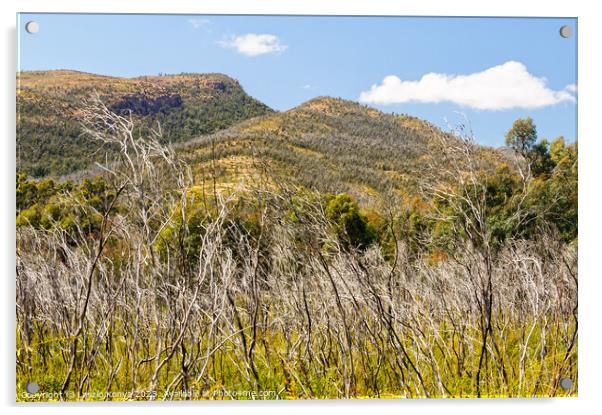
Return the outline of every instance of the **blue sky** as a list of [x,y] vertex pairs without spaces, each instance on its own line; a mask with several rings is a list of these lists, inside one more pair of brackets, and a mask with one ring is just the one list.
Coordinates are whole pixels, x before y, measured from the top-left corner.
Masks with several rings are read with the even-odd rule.
[[[21,14],[18,18],[19,56],[17,62],[21,70],[71,69],[107,75],[130,77],[163,73],[198,72],[221,72],[238,79],[248,93],[277,110],[286,110],[321,94],[363,102],[384,111],[411,114],[443,126],[469,120],[477,142],[495,146],[502,145],[504,135],[516,118],[529,116],[535,120],[540,137],[552,139],[563,134],[570,142],[576,138],[576,19],[372,17],[129,15]],[[32,20],[39,23],[39,33],[30,36],[24,29],[25,23]],[[574,35],[566,40],[559,35],[561,25],[571,25]]]

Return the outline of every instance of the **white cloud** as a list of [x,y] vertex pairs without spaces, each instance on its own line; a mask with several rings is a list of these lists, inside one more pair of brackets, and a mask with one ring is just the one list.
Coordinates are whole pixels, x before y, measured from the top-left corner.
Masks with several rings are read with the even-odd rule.
[[570,92],[575,93],[577,92],[577,85],[575,84],[570,84],[565,87],[565,90]]
[[393,75],[385,77],[381,84],[372,86],[370,90],[361,93],[359,99],[362,103],[383,104],[394,104],[410,102],[432,103],[449,102],[472,108],[484,110],[506,110],[514,108],[534,109],[557,104],[563,102],[574,102],[575,98],[568,87],[564,90],[556,91],[546,87],[546,78],[539,78],[529,73],[524,64],[514,61],[509,61],[503,64],[489,68],[483,71],[465,75],[451,75],[439,73],[429,73],[425,75],[418,81],[405,81]]
[[192,18],[188,20],[189,24],[195,29],[198,29],[211,23],[210,20],[206,19],[194,18]]
[[277,36],[270,34],[258,34],[251,33],[233,37],[228,40],[224,40],[218,43],[223,47],[236,49],[240,53],[252,57],[264,54],[277,53],[283,52],[289,46],[281,44]]
[[311,87],[311,85],[310,84],[306,84],[301,87],[304,89],[310,89]]

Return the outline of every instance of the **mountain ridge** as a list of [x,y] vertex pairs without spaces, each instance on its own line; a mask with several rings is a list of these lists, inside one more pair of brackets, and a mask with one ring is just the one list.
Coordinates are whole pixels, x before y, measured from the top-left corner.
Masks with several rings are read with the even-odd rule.
[[[429,122],[409,115],[386,113],[356,102],[335,97],[317,96],[286,111],[277,112],[247,95],[238,81],[224,74],[184,74],[119,78],[66,70],[19,73],[18,78],[21,92],[18,96],[18,147],[25,156],[20,158],[17,168],[34,176],[71,174],[84,171],[96,160],[89,155],[102,155],[106,151],[82,137],[74,112],[79,102],[95,90],[110,109],[118,113],[131,114],[141,126],[137,133],[141,134],[153,123],[160,122],[165,135],[165,142],[171,143],[195,171],[198,183],[204,181],[209,170],[223,188],[242,182],[254,183],[269,170],[272,180],[292,182],[307,188],[334,193],[348,192],[364,204],[372,204],[386,193],[415,194],[420,178],[433,166],[439,166],[439,143],[436,137],[451,140],[455,139]],[[504,156],[496,150],[482,147],[480,152],[497,163]]]
[[68,174],[86,168],[98,159],[94,146],[83,137],[76,115],[84,100],[96,92],[111,110],[127,114],[131,112],[140,126],[140,134],[160,121],[166,142],[177,142],[223,129],[249,118],[274,112],[271,108],[246,94],[238,81],[224,74],[183,74],[121,78],[68,70],[21,72],[17,73],[17,143],[18,161],[17,168],[35,177]]
[[[396,194],[400,196],[416,195],[425,172],[433,166],[443,167],[439,152],[442,140],[451,143],[459,139],[428,122],[412,116],[385,113],[352,101],[330,97],[316,97],[289,110],[253,118],[212,134],[196,138],[182,144],[179,149],[189,165],[196,166],[198,182],[206,181],[207,172],[215,174],[221,187],[243,182],[253,184],[263,179],[267,171],[274,182],[292,182],[318,191],[335,193],[346,192],[351,194],[364,205],[373,205],[382,201],[384,195]],[[503,158],[495,149],[477,146],[477,152],[492,161],[491,167],[495,167]]]

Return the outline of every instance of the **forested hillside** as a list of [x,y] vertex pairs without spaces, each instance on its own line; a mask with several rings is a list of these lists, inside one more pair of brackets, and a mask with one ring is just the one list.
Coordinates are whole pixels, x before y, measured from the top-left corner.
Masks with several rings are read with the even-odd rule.
[[[325,192],[348,192],[365,205],[377,204],[388,198],[418,194],[419,180],[432,175],[437,176],[443,166],[442,147],[457,145],[457,139],[425,121],[406,115],[386,114],[351,101],[327,97],[318,97],[288,111],[253,119],[217,133],[190,141],[180,149],[188,163],[197,167],[197,172],[206,172],[210,168],[222,185],[256,180],[259,173],[267,171],[274,180],[285,179],[306,187]],[[494,168],[506,158],[503,154],[492,149],[474,146],[479,157],[490,162],[490,167]]]
[[245,119],[273,112],[270,108],[247,95],[237,81],[222,74],[188,74],[123,78],[103,76],[73,71],[60,70],[56,71],[19,72],[17,78],[17,168],[35,177],[50,175],[62,175],[86,168],[94,161],[103,161],[105,148],[100,152],[82,133],[78,111],[83,101],[97,92],[111,110],[121,114],[132,113],[138,127],[134,135],[144,134],[151,128],[161,128],[163,142],[177,142],[225,128]]

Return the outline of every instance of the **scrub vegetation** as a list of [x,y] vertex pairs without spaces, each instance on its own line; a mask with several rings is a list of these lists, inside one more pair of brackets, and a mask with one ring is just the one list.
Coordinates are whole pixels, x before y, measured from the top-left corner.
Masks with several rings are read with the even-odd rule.
[[[99,161],[95,167],[64,178],[62,167],[43,171],[51,176],[36,178],[37,159],[19,165],[17,176],[16,363],[18,400],[257,399],[577,396],[577,283],[577,143],[538,140],[534,120],[517,120],[506,136],[508,148],[494,149],[477,145],[462,128],[446,133],[423,121],[406,115],[386,114],[345,100],[321,97],[279,114],[245,96],[234,98],[244,109],[237,125],[220,122],[208,130],[187,129],[171,115],[149,118],[149,114],[169,114],[187,103],[167,93],[149,97],[130,89],[118,102],[97,94],[79,101],[74,119],[64,116]],[[45,138],[27,127],[35,117],[30,117],[18,135],[30,144]],[[27,381],[38,382],[42,396],[24,393]],[[223,79],[219,76],[182,75],[182,81]],[[569,391],[559,387],[562,377],[574,380]],[[191,126],[199,119],[191,115],[184,124]]]

